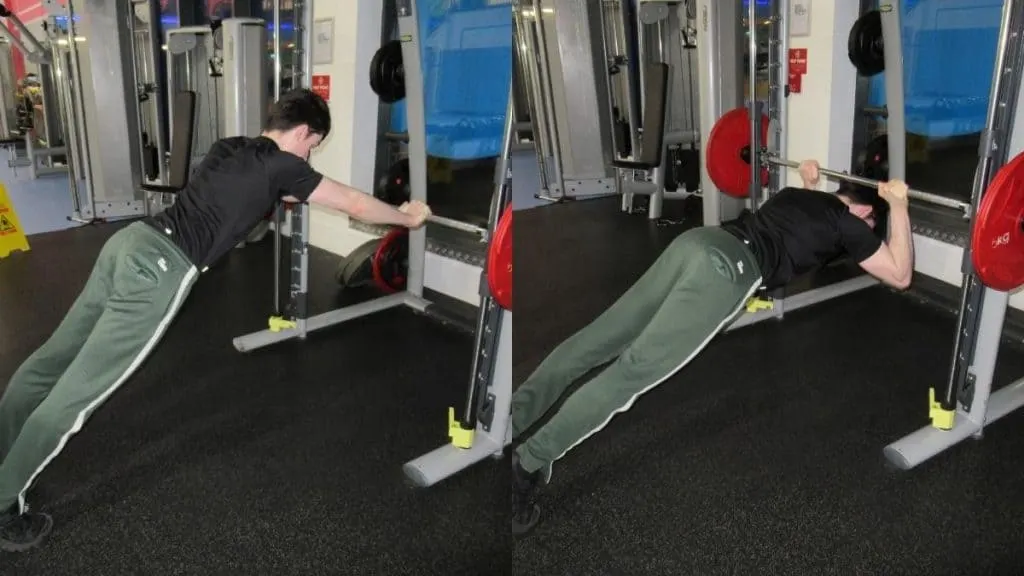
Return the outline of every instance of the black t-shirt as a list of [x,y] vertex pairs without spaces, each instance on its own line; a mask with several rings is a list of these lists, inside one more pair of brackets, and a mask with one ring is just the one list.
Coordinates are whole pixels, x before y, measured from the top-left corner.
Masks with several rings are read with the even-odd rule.
[[757,258],[762,275],[762,286],[771,289],[784,285],[794,278],[826,264],[837,257],[847,255],[859,264],[878,251],[882,241],[865,221],[850,213],[849,208],[842,200],[832,194],[796,188],[785,188],[771,197],[754,213],[746,211],[737,218],[723,223],[722,227],[745,242]]
[[274,141],[265,137],[233,137],[217,141],[191,176],[188,185],[178,194],[174,206],[146,220],[150,225],[172,237],[175,243],[196,266],[202,269],[210,266],[239,243],[282,197],[291,196],[304,203],[323,178],[302,158],[279,149]]

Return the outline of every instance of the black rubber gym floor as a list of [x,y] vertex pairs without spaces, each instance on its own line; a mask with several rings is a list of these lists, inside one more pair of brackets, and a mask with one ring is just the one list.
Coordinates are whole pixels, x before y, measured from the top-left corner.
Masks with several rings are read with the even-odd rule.
[[[147,364],[92,417],[41,476],[29,499],[37,507],[55,515],[55,529],[47,546],[25,555],[0,554],[2,576],[169,575],[340,575],[509,574],[508,471],[500,462],[487,461],[433,488],[417,491],[404,486],[401,464],[445,442],[447,408],[463,398],[470,368],[472,336],[406,310],[389,311],[310,335],[305,342],[289,342],[244,355],[233,350],[232,337],[264,328],[272,300],[272,247],[269,241],[237,251],[201,279],[179,317]],[[26,356],[50,334],[82,286],[101,245],[117,226],[104,225],[31,237],[32,252],[0,260],[0,387]],[[313,312],[334,308],[337,293],[333,284],[335,258],[315,250],[311,253]]]
[[[1024,478],[1024,414],[1014,414],[990,427],[983,442],[967,442],[910,472],[887,471],[880,451],[888,443],[926,424],[927,387],[945,382],[956,317],[911,297],[876,287],[790,314],[781,322],[763,323],[720,336],[683,371],[647,395],[555,465],[553,481],[543,494],[544,519],[533,534],[515,543],[515,574],[530,575],[854,575],[1008,575],[1024,573],[1022,482]],[[657,227],[640,216],[622,215],[616,198],[522,210],[516,216],[516,315],[514,382],[521,382],[554,346],[613,302],[685,226]],[[1024,352],[1008,344],[1001,353],[997,386],[1024,376]]]

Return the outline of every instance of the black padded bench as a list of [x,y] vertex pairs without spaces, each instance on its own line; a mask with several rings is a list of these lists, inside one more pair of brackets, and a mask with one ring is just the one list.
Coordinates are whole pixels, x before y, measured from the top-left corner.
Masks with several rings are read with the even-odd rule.
[[635,160],[622,160],[616,159],[612,163],[616,168],[650,170],[660,166],[663,154],[669,68],[666,63],[650,63],[646,65],[644,78],[646,85],[642,120],[643,136],[639,158]]
[[186,187],[189,179],[195,121],[196,94],[190,90],[176,93],[172,102],[172,116],[173,120],[168,167],[168,184],[143,184],[142,189],[147,192],[176,194]]

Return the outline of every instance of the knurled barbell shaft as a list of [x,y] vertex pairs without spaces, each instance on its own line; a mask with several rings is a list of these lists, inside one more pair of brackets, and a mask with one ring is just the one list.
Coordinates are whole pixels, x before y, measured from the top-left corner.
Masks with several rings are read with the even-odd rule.
[[434,224],[462,231],[478,235],[485,238],[488,234],[486,229],[482,227],[441,216],[432,215],[427,218],[427,222]]
[[[908,189],[908,196],[921,201],[958,210],[966,215],[970,209],[970,203],[914,189]],[[877,188],[880,182],[872,179],[819,167],[819,174],[838,180],[873,188]],[[798,169],[801,164],[797,162],[769,155],[764,155],[767,163]]]

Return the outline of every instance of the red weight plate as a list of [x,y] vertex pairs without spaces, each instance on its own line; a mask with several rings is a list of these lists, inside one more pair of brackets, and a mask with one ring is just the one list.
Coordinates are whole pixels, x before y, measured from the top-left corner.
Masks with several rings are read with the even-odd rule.
[[492,296],[501,307],[508,310],[512,309],[512,260],[512,217],[513,211],[510,204],[505,210],[497,225],[490,243],[487,265],[487,275],[488,285]]
[[385,293],[395,293],[405,288],[406,278],[395,266],[403,264],[400,260],[407,258],[407,251],[400,243],[408,243],[408,228],[401,227],[390,230],[382,239],[372,259],[372,269],[374,284]]
[[[723,115],[712,129],[707,143],[706,162],[709,175],[714,184],[725,194],[739,198],[749,197],[750,177],[750,161],[743,158],[743,149],[749,149],[751,142],[749,111],[745,108],[736,108]],[[761,142],[766,143],[768,134],[769,120],[766,115],[762,115],[761,130]],[[766,167],[761,173],[762,185],[767,185],[769,173]]]
[[1024,284],[1024,213],[1024,154],[1020,154],[1000,170],[993,179],[982,199],[978,212],[975,216],[971,239],[972,261],[976,274],[984,285],[1000,291],[1012,291]]

